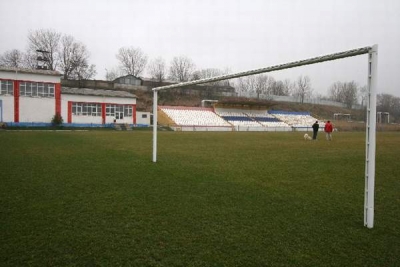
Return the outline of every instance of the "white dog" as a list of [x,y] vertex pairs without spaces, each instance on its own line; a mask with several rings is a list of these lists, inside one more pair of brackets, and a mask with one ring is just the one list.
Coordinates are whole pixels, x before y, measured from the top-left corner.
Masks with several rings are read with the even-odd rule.
[[312,139],[307,133],[305,134],[304,135],[304,140],[308,141],[306,140],[312,140]]

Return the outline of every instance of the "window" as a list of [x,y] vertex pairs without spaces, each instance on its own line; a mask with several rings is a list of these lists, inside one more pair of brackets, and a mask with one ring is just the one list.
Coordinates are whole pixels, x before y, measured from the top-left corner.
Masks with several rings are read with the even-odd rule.
[[114,118],[115,114],[115,105],[106,105],[106,116],[113,116]]
[[117,112],[116,115],[116,119],[123,119],[123,113],[121,112]]
[[124,105],[124,116],[128,117],[132,117],[132,106],[130,105]]
[[123,105],[110,104],[106,105],[106,116],[110,116],[115,117],[117,112],[119,112],[123,113],[125,117],[132,117],[132,105]]
[[38,83],[37,90],[38,96],[43,97],[45,96],[44,91],[44,84],[40,83],[39,85]]
[[11,81],[4,80],[0,80],[0,95],[13,95],[13,82]]
[[37,85],[39,84],[35,83],[29,83],[31,94],[31,96],[38,96],[38,92],[37,90],[38,86]]
[[142,114],[142,118],[147,118],[147,114]]
[[101,104],[91,103],[76,103],[75,101],[72,105],[72,113],[73,115],[82,116],[101,116],[102,110]]
[[20,85],[20,96],[41,97],[50,97],[50,98],[54,97],[55,85],[53,84],[42,83],[28,82],[21,82]]

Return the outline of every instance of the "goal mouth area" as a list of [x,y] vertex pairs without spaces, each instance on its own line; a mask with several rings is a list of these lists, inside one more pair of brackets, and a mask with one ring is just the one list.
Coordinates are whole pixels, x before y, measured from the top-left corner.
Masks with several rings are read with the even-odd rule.
[[281,70],[335,60],[366,54],[368,54],[368,88],[367,113],[366,142],[365,178],[364,223],[368,228],[373,228],[374,220],[374,203],[375,181],[376,144],[376,105],[377,99],[376,95],[377,87],[377,69],[378,45],[374,45],[331,54],[292,62],[248,71],[208,78],[187,82],[153,88],[153,162],[157,162],[157,123],[158,91],[188,86],[220,81],[248,76],[258,74]]

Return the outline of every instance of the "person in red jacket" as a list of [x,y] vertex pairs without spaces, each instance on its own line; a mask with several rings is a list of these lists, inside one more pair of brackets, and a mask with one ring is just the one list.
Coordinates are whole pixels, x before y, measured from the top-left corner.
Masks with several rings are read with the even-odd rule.
[[326,121],[328,122],[325,125],[324,130],[326,134],[326,138],[329,142],[330,141],[332,140],[332,136],[333,126],[330,121]]

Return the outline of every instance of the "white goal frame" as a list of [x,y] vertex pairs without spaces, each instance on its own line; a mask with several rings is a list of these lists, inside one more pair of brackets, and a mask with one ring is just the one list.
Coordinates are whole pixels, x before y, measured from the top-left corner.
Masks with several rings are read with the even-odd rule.
[[376,140],[376,110],[377,74],[378,44],[373,46],[360,48],[308,59],[248,71],[208,78],[187,82],[153,88],[153,162],[157,162],[157,144],[158,104],[158,91],[177,88],[194,85],[225,80],[269,72],[329,61],[350,57],[366,54],[368,54],[368,88],[367,111],[366,138],[365,180],[364,218],[364,227],[373,228],[374,222],[374,204],[375,182]]

